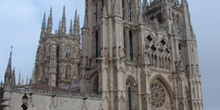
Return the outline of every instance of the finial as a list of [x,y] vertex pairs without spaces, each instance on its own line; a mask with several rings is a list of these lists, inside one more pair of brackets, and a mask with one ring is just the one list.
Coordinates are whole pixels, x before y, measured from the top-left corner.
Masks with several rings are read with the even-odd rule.
[[75,13],[74,24],[77,22],[77,10],[76,8]]
[[12,83],[11,81],[12,85],[16,85],[16,81],[15,78],[16,80],[15,75],[15,67],[13,67],[12,79]]
[[21,72],[19,73],[18,86],[21,86]]
[[12,60],[11,62],[12,56],[12,52],[13,46],[10,46],[11,50],[10,49],[10,54],[9,58],[8,63],[5,74],[5,83],[4,81],[5,85],[10,85],[11,83],[12,73],[13,75],[11,66],[12,64],[11,65]]
[[62,21],[62,28],[61,26],[62,35],[65,35],[66,33],[66,21],[65,10],[65,6],[63,6],[63,10]]
[[70,22],[70,24],[69,35],[71,38],[73,30],[72,27],[72,18]]
[[47,35],[49,35],[49,37],[52,33],[52,6],[50,9],[50,14],[48,19],[47,30]]
[[11,50],[11,54],[13,50],[13,46],[10,46]]
[[78,21],[78,25],[80,20],[79,17],[79,16],[78,14],[78,20],[77,18]]
[[40,35],[41,38],[45,37],[46,24],[46,12],[44,12],[44,15],[42,23],[41,32],[41,37]]

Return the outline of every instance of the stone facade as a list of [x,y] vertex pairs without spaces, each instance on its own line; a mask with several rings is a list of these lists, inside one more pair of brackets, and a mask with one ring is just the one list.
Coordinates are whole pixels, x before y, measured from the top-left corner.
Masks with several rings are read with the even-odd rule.
[[[74,22],[74,35],[72,29],[72,23],[69,34],[66,34],[65,19],[65,7],[58,31],[54,34],[51,33],[52,29],[52,8],[46,29],[45,16],[43,22],[41,36],[36,58],[35,70],[33,76],[33,82],[50,84],[50,86],[61,87],[65,86],[69,84],[69,94],[73,86],[75,90],[79,90],[80,94],[97,94],[99,98],[87,100],[91,100],[86,103],[87,108],[84,106],[78,106],[83,104],[82,98],[71,96],[60,96],[58,92],[43,94],[39,94],[40,90],[32,91],[18,92],[20,89],[13,89],[7,90],[5,86],[3,92],[3,100],[2,104],[20,99],[24,93],[33,93],[33,100],[35,104],[43,104],[42,108],[35,106],[38,109],[54,109],[50,106],[55,98],[51,97],[56,94],[57,105],[61,105],[56,109],[72,109],[74,108],[84,110],[177,110],[203,110],[203,101],[201,85],[201,76],[199,70],[197,47],[197,41],[192,28],[191,23],[187,0],[181,0],[181,4],[178,0],[145,0],[141,4],[141,0],[85,0],[85,10],[84,25],[81,30],[82,40],[82,50],[80,50],[79,35],[79,19],[76,14]],[[12,110],[11,102],[4,110]],[[15,96],[20,98],[14,100]],[[79,86],[76,82],[80,82]],[[15,87],[9,84],[8,86]],[[91,106],[93,104],[98,106]],[[20,101],[17,105],[21,104]],[[4,100],[10,98],[10,100]]]
[[142,5],[141,0],[117,0],[113,1],[107,0],[86,0],[86,8],[84,25],[82,29],[82,47],[80,83],[80,91],[83,93],[98,93],[102,94],[103,106],[104,110],[149,110],[153,109],[162,110],[203,110],[203,100],[201,92],[201,82],[198,63],[198,58],[196,40],[191,24],[187,0],[182,0],[181,5],[178,0],[152,0],[150,3],[145,0]]

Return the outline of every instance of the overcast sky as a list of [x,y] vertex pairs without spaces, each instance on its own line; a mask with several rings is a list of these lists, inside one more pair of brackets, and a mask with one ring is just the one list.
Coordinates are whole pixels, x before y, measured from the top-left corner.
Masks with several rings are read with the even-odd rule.
[[[27,75],[30,79],[32,72],[33,67],[34,69],[35,56],[38,44],[43,16],[43,13],[46,12],[48,18],[50,7],[53,7],[53,30],[58,29],[58,23],[62,16],[62,9],[64,5],[66,6],[67,28],[69,30],[69,24],[70,19],[74,19],[75,8],[76,10],[77,8],[80,15],[80,22],[82,27],[84,12],[84,0],[0,0],[0,81],[4,81],[4,74],[7,66],[10,50],[10,46],[13,45],[13,51],[12,64],[16,71],[16,77],[18,78],[19,73],[21,72],[23,78],[26,79]],[[188,0],[191,14],[192,23],[194,30],[195,35],[196,33],[198,44],[198,49],[200,65],[200,70],[202,77],[202,84],[203,90],[204,104],[205,110],[220,110],[220,74],[219,70],[220,62],[220,46],[217,44],[220,44],[220,0]]]

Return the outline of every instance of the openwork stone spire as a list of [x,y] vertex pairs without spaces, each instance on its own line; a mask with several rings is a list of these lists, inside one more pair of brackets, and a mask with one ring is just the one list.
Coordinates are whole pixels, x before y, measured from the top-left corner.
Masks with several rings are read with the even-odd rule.
[[72,24],[72,18],[70,21],[70,26],[69,33],[69,37],[71,37],[73,33]]
[[66,20],[65,9],[65,5],[63,8],[62,22],[61,32],[64,37],[66,33]]
[[46,31],[45,33],[46,30],[46,13],[44,13],[44,15],[41,29],[41,36],[39,37],[44,38],[45,36]]
[[52,8],[51,6],[50,13],[49,18],[48,18],[47,31],[47,35],[50,36],[52,35],[52,23],[53,25],[52,21],[53,23],[52,18]]
[[5,84],[4,82],[5,86],[7,85],[11,85],[12,75],[12,66],[11,68],[12,63],[11,65],[12,59],[12,52],[13,46],[11,46],[11,50],[10,55],[8,62],[7,68],[5,74]]

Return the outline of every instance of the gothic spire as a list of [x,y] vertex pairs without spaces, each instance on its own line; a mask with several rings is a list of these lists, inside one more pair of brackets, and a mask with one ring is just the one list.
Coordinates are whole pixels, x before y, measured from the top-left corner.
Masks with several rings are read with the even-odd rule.
[[73,32],[72,25],[72,18],[70,22],[70,23],[69,36],[71,37]]
[[83,27],[87,27],[88,25],[88,3],[87,2],[89,1],[86,1],[85,5],[85,9],[84,22]]
[[194,34],[193,33],[191,22],[190,15],[188,7],[188,3],[187,0],[182,0],[182,6],[183,20],[183,27],[184,29],[183,30],[185,34],[184,37],[186,39],[192,39]]
[[65,35],[66,33],[66,19],[65,10],[65,6],[63,6],[63,10],[62,21],[62,25],[61,29],[62,35]]
[[76,8],[75,12],[74,25],[77,23],[77,10]]
[[41,29],[41,36],[39,37],[44,38],[45,37],[46,25],[46,13],[44,13],[44,15]]
[[10,85],[11,84],[11,80],[12,76],[11,78],[12,74],[12,68],[11,67],[12,63],[11,65],[12,57],[12,48],[14,47],[11,46],[10,56],[8,62],[7,68],[5,74],[5,85]]
[[13,68],[12,79],[12,83],[11,81],[12,85],[16,85],[16,81],[15,78],[16,80],[15,75],[15,67]]
[[48,18],[47,31],[47,35],[51,36],[52,32],[52,8],[51,6],[50,13],[49,18]]
[[61,21],[59,20],[58,33],[59,34],[61,34],[61,29],[62,25],[61,27]]
[[77,17],[77,9],[75,12],[74,25],[74,37],[78,37],[79,33],[79,17]]
[[19,73],[19,74],[18,84],[16,85],[21,86],[21,73]]

